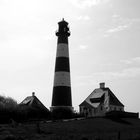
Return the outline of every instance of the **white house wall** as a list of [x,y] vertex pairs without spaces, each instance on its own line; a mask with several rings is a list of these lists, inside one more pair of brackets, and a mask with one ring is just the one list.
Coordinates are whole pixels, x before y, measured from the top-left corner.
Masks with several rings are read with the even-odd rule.
[[110,100],[108,92],[109,91],[105,91],[105,96],[104,103],[104,107],[106,111],[109,111],[109,100]]

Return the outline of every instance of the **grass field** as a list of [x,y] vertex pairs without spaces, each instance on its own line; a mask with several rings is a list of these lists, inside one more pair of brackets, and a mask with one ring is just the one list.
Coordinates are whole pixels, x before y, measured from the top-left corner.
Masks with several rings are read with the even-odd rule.
[[124,140],[140,140],[140,120],[138,119],[127,118],[119,120],[112,120],[104,118],[88,118],[90,119],[74,120],[67,120],[51,122],[47,122],[43,121],[37,122],[37,121],[19,124],[4,124],[0,125],[0,140],[6,140],[6,137],[10,140],[10,138],[14,140],[119,140],[117,139]]

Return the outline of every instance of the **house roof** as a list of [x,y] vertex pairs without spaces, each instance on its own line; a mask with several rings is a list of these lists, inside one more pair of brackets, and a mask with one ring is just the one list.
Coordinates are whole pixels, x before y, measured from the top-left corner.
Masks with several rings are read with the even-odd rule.
[[20,105],[24,105],[32,107],[39,109],[42,109],[50,111],[41,103],[41,102],[34,94],[34,92],[32,96],[30,96],[26,97],[20,104]]
[[[101,104],[102,98],[104,94],[104,92],[103,91],[99,89],[95,89],[85,100],[85,102],[86,102],[91,106],[94,108],[96,108]],[[82,106],[81,103],[80,106]]]
[[89,108],[93,108],[93,106],[92,105],[85,101],[84,101],[78,106],[87,106]]
[[83,102],[78,106],[83,106],[88,104],[89,106],[90,104],[90,107],[96,108],[101,104],[104,102],[105,94],[106,93],[108,93],[110,98],[109,103],[112,105],[121,106],[125,107],[124,106],[117,98],[109,88],[98,88],[94,90],[84,101],[85,102]]
[[109,88],[105,88],[106,91],[107,89],[110,96],[110,104],[112,105],[123,106],[124,108],[124,106],[120,101],[119,99],[118,101],[118,99]]

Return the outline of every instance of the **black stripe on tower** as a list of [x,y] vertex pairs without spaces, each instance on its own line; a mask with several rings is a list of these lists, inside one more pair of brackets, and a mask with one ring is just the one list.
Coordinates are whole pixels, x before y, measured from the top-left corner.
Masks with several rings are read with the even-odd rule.
[[57,86],[53,88],[53,95],[52,106],[72,106],[71,95],[71,87],[63,86]]
[[70,71],[69,58],[67,57],[57,57],[56,60],[55,68],[55,72],[63,71],[67,72],[71,72]]
[[68,36],[66,35],[62,35],[58,37],[58,43],[57,41],[58,45],[60,43],[64,43],[68,44]]

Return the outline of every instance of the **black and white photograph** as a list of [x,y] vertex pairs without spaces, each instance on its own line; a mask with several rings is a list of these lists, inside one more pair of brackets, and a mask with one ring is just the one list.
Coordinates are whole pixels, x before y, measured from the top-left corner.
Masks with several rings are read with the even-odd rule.
[[139,117],[140,107],[140,0],[0,0],[0,140],[140,140],[140,121]]

